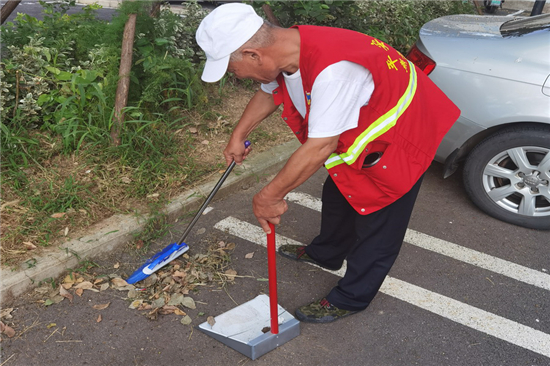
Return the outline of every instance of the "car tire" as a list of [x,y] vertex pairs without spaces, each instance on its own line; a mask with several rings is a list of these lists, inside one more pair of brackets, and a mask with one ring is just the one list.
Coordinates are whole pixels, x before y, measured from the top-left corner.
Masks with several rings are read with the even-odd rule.
[[509,223],[529,228],[550,230],[550,127],[529,125],[506,128],[486,138],[470,152],[464,166],[463,177],[465,189],[473,202],[482,210],[491,216]]

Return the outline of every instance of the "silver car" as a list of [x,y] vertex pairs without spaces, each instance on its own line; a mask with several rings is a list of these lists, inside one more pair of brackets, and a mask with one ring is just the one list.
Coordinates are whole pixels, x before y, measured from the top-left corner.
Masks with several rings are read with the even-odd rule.
[[407,56],[413,62],[427,73],[431,78],[461,110],[461,116],[445,137],[438,150],[436,160],[444,164],[444,176],[448,177],[463,163],[463,178],[465,187],[472,201],[481,209],[495,218],[521,226],[538,229],[550,229],[550,14],[528,17],[456,15],[439,18],[425,24],[421,30],[419,39]]

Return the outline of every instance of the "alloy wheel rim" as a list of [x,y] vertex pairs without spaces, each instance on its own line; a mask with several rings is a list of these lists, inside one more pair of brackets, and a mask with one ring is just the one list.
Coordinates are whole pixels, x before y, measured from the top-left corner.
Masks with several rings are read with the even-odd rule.
[[499,153],[489,160],[483,172],[483,188],[491,200],[500,207],[509,212],[516,214],[534,217],[541,217],[550,216],[550,149],[536,146],[523,146],[508,149]]

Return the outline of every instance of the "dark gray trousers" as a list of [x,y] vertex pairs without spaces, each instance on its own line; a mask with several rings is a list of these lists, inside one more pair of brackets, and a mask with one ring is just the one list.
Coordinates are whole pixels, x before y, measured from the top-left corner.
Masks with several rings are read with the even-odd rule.
[[347,259],[347,269],[345,275],[331,291],[327,297],[328,301],[339,308],[347,310],[363,310],[368,306],[378,291],[396,259],[400,250],[414,205],[423,177],[420,178],[410,191],[393,203],[377,211],[367,215],[361,215],[357,213],[340,192],[334,182],[329,175],[324,185],[322,196],[322,217],[320,234],[306,248],[306,253],[321,264],[331,268],[339,268]]

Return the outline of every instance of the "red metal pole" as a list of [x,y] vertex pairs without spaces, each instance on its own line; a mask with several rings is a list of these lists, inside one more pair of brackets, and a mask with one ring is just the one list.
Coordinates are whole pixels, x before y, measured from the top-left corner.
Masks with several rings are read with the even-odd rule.
[[275,229],[273,224],[269,223],[271,233],[267,235],[267,243],[268,265],[269,291],[270,305],[271,327],[271,334],[278,334],[279,330],[278,325],[278,311],[277,288],[276,254],[275,237]]

